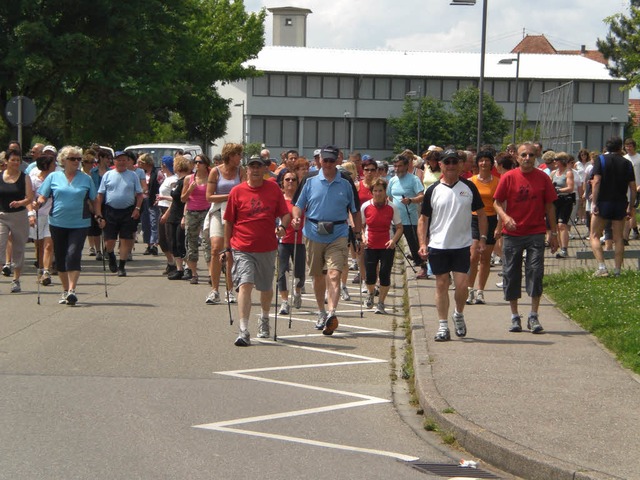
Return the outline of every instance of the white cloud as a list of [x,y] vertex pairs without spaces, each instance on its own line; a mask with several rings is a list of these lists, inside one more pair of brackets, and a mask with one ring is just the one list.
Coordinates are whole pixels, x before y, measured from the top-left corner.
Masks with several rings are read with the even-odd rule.
[[[276,3],[272,0],[245,0],[246,9],[256,11],[263,7],[276,7],[293,6],[313,10],[307,22],[308,32],[307,45],[311,47],[340,48],[454,51],[480,51],[482,0],[472,7],[450,6],[448,0],[345,0],[334,2],[323,0],[297,0]],[[587,2],[580,0],[487,0],[487,52],[508,52],[521,40],[523,27],[530,34],[545,34],[557,49],[578,49],[584,44],[589,49],[595,49],[596,38],[604,38],[608,30],[602,19],[623,10],[624,1]],[[266,24],[266,43],[271,45],[272,19],[268,14]]]

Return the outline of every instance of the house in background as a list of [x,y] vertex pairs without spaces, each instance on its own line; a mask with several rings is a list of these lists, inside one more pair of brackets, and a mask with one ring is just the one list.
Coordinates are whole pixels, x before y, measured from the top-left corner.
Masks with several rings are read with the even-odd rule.
[[[262,142],[276,158],[282,150],[294,148],[310,159],[314,149],[329,142],[347,150],[358,150],[382,159],[392,155],[392,133],[387,123],[388,117],[400,115],[405,98],[427,95],[449,102],[456,91],[478,83],[480,59],[478,53],[328,49],[306,47],[306,18],[311,10],[288,7],[269,9],[274,16],[273,46],[264,47],[256,59],[247,63],[265,73],[259,77],[219,86],[221,95],[232,100],[232,115],[225,138],[216,141],[218,145],[228,141]],[[484,88],[504,110],[505,118],[511,122],[514,114],[517,66],[514,55],[520,52],[518,87],[518,117],[525,113],[531,128],[550,115],[547,106],[540,111],[543,94],[573,82],[563,114],[568,115],[571,133],[565,148],[575,153],[582,147],[599,150],[610,135],[620,133],[628,117],[628,93],[620,89],[626,81],[611,77],[602,59],[585,50],[572,52],[556,51],[544,36],[527,36],[511,53],[486,55]],[[503,64],[511,58],[511,65]]]

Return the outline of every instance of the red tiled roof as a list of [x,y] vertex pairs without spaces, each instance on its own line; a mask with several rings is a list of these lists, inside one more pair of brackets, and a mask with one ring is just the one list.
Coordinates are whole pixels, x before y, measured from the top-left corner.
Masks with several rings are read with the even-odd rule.
[[606,65],[608,63],[604,56],[597,50],[556,50],[546,37],[543,35],[526,35],[511,52],[514,53],[548,54],[581,55],[592,60]]

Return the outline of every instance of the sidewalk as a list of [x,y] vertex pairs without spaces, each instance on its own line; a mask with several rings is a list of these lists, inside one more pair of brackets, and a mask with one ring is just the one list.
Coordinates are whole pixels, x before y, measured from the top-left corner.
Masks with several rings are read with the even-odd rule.
[[[411,310],[416,388],[426,416],[435,420],[442,430],[451,431],[466,450],[493,465],[525,479],[640,479],[640,377],[621,367],[597,340],[556,309],[547,297],[542,298],[539,318],[547,333],[535,336],[525,329],[522,333],[509,333],[510,309],[495,284],[499,268],[494,266],[485,291],[486,305],[467,305],[465,311],[468,333],[465,339],[456,338],[452,328],[452,342],[437,343],[432,339],[438,327],[434,301],[434,280],[415,280],[409,271],[407,278]],[[580,240],[571,241],[570,259],[557,260],[547,251],[545,264],[547,273],[561,269],[594,268],[596,264],[575,260],[575,251],[582,248]],[[525,328],[530,302],[524,293],[520,310]],[[636,269],[637,261],[625,261],[626,266]],[[638,241],[633,241],[630,248],[638,248]]]

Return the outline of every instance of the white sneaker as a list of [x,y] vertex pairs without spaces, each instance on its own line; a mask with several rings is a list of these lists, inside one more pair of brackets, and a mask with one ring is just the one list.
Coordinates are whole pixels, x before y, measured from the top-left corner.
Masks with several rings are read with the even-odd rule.
[[472,288],[469,288],[468,291],[468,297],[466,301],[467,306],[468,305],[472,305],[476,303],[476,290]]
[[290,307],[288,301],[284,300],[285,301],[282,301],[279,312],[280,315],[288,315],[290,311]]
[[386,314],[385,306],[383,303],[379,302],[378,303],[374,312],[376,314]]
[[241,330],[239,335],[234,343],[236,346],[243,347],[250,346],[251,344],[249,331],[247,330]]
[[228,294],[228,303],[237,303],[237,299],[235,295],[232,291],[229,291]]
[[77,301],[78,300],[74,290],[69,290],[66,299],[66,303],[71,306],[72,306],[76,305]]
[[259,313],[258,318],[258,332],[257,337],[260,338],[268,338],[270,335],[269,318],[262,317]]
[[17,293],[21,292],[21,288],[20,281],[18,280],[13,280],[11,283],[11,290],[10,288],[11,293]]
[[476,295],[475,304],[483,305],[486,304],[483,291],[477,291]]
[[364,304],[365,308],[370,309],[373,307],[374,299],[374,295],[372,294],[368,294]]
[[351,299],[350,295],[345,284],[341,288],[341,299],[344,301],[350,301]]
[[66,304],[67,302],[68,291],[63,291],[59,300],[58,303],[62,305]]
[[463,313],[458,313],[454,312],[452,316],[453,321],[455,326],[455,332],[458,337],[465,337],[467,333],[466,326]]
[[209,305],[219,304],[221,301],[219,292],[216,290],[212,290],[208,296],[207,297],[205,303]]

